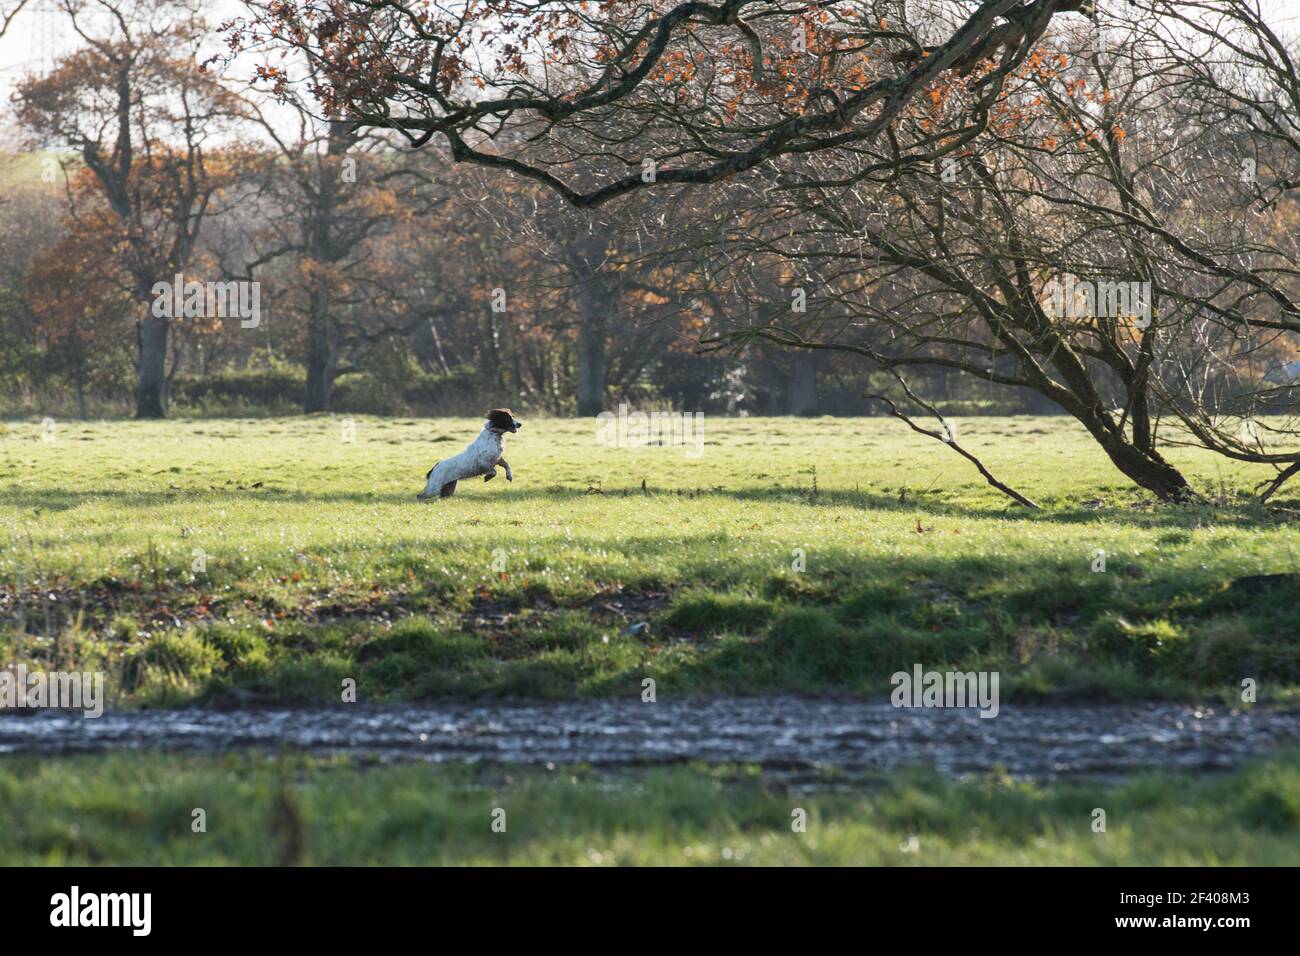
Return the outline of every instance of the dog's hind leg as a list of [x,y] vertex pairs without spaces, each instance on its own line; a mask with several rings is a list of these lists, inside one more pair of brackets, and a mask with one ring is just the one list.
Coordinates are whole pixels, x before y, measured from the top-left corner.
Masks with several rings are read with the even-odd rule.
[[441,487],[440,494],[440,498],[448,498],[454,495],[458,481],[452,481],[445,484]]

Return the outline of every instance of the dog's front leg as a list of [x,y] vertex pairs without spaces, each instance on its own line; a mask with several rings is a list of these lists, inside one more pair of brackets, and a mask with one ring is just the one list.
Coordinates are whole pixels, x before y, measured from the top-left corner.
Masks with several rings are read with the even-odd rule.
[[486,482],[492,480],[496,475],[496,471],[494,466],[484,473],[484,481]]
[[512,482],[513,478],[511,469],[510,467],[504,458],[500,458],[498,462],[504,469],[507,482]]

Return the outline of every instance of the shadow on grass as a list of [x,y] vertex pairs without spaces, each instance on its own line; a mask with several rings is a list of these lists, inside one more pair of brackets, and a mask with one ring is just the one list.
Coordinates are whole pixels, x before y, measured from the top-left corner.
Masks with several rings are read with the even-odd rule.
[[[828,490],[813,495],[808,489],[774,487],[737,490],[709,489],[702,496],[718,495],[736,500],[763,503],[796,502],[809,507],[850,507],[865,511],[912,514],[919,513],[947,517],[1081,524],[1103,520],[1144,528],[1167,527],[1197,527],[1209,524],[1255,527],[1270,527],[1294,521],[1300,516],[1249,501],[1221,504],[1208,503],[1164,504],[1129,491],[1106,497],[1131,503],[1088,505],[1074,504],[1046,505],[1040,510],[1031,510],[1008,501],[998,505],[972,505],[946,501],[943,492],[910,492],[906,498],[866,491]],[[1278,501],[1277,505],[1291,506],[1300,503]]]
[[[598,491],[577,487],[497,487],[483,495],[462,490],[457,501],[478,499],[493,506],[530,501],[570,501],[581,498],[638,500],[650,507],[663,503],[698,501],[703,503],[718,498],[756,504],[795,504],[812,509],[845,508],[889,514],[920,514],[940,517],[1082,524],[1104,521],[1139,528],[1194,528],[1209,525],[1261,528],[1296,522],[1300,500],[1279,500],[1271,507],[1248,501],[1229,503],[1159,504],[1147,498],[1133,504],[1085,506],[1069,504],[1034,511],[1015,505],[972,505],[945,501],[942,492],[914,493],[902,500],[896,495],[866,491],[828,490],[812,494],[807,488],[773,487],[732,490],[720,486],[676,489],[630,487]],[[410,492],[376,491],[310,491],[273,488],[221,488],[156,491],[79,491],[56,489],[6,489],[0,492],[0,504],[32,512],[59,512],[72,510],[92,502],[108,501],[113,507],[134,511],[207,500],[242,500],[270,505],[285,504],[344,505],[408,504],[414,508],[447,507],[439,500],[419,501],[416,497],[421,487],[415,482]]]

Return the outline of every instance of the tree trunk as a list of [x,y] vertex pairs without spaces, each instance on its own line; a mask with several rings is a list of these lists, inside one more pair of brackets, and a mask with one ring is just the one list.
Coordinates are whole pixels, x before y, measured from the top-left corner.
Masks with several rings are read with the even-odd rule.
[[331,340],[328,319],[324,313],[325,305],[316,301],[317,296],[313,293],[308,327],[306,388],[303,405],[305,413],[330,411],[335,364],[335,351]]
[[[1127,437],[1121,428],[1114,427],[1112,416],[1101,411],[1103,399],[1097,390],[1094,377],[1072,348],[1065,347],[1053,348],[1053,362],[1070,397],[1060,403],[1083,424],[1119,470],[1139,486],[1150,491],[1163,501],[1184,501],[1197,497],[1185,478],[1158,453],[1150,422],[1147,387],[1144,381],[1116,369],[1125,379],[1125,389],[1130,401],[1129,426],[1132,438]],[[1049,394],[1047,390],[1040,387],[1038,391]],[[1058,339],[1056,345],[1065,345]]]
[[147,311],[140,328],[139,345],[140,364],[136,400],[136,419],[159,419],[166,416],[166,361],[169,320],[152,315],[152,301],[144,305]]
[[1195,493],[1180,472],[1167,462],[1153,449],[1145,452],[1100,426],[1085,422],[1091,432],[1116,467],[1136,484],[1150,491],[1163,501],[1185,501],[1195,497]]
[[791,356],[791,364],[788,393],[788,415],[813,415],[817,413],[818,407],[816,388],[816,358],[813,353],[797,349]]
[[442,341],[437,329],[436,318],[430,317],[428,321],[415,324],[411,329],[408,337],[417,360],[424,371],[436,373],[445,376],[450,374],[451,369],[443,349]]
[[[351,145],[356,141],[355,132],[349,124],[332,119],[329,123],[325,162],[320,163],[317,177],[314,214],[310,219],[307,238],[312,260],[318,263],[331,265],[341,261],[347,252],[338,245],[334,229],[339,201],[341,163]],[[315,275],[309,298],[307,322],[307,376],[303,404],[304,413],[329,411],[332,399],[332,389],[337,363],[337,348],[330,316],[333,303],[320,275]]]
[[594,416],[604,410],[606,381],[605,326],[604,303],[597,274],[589,274],[580,282],[577,292],[579,312],[577,387],[577,412],[579,416]]

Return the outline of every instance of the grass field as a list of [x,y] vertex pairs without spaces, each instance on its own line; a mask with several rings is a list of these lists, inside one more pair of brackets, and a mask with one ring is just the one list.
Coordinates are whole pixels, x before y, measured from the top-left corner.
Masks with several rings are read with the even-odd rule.
[[[1207,496],[1198,506],[1159,506],[1129,486],[1066,419],[964,419],[960,439],[1045,509],[1029,514],[990,489],[950,450],[886,420],[708,420],[704,449],[600,447],[592,422],[530,420],[509,445],[515,482],[464,483],[452,500],[416,502],[431,462],[461,449],[478,422],[314,418],[250,421],[7,423],[0,432],[0,653],[46,670],[105,670],[118,708],[195,702],[337,703],[345,678],[355,678],[361,701],[457,697],[639,695],[643,678],[654,677],[658,695],[783,691],[885,694],[891,672],[912,667],[1000,670],[1003,699],[1064,695],[1240,699],[1241,678],[1256,679],[1261,700],[1295,699],[1300,682],[1300,592],[1294,577],[1261,594],[1232,585],[1243,576],[1297,571],[1294,498],[1264,510],[1239,494],[1264,476],[1177,448],[1169,453]],[[796,793],[752,768],[687,768],[604,776],[576,767],[547,772],[234,754],[218,757],[120,754],[0,761],[0,861],[7,863],[1300,863],[1300,765],[1289,755],[1213,780],[1158,774],[1115,785],[1021,784],[997,777],[955,783],[916,773],[847,788],[833,778]],[[490,830],[493,808],[508,810],[507,834]],[[808,811],[807,832],[791,832],[792,809]],[[207,833],[190,830],[193,809],[207,811]],[[1090,829],[1096,807],[1108,811],[1107,833]]]
[[[47,669],[106,670],[118,706],[240,695],[243,700],[337,702],[343,678],[354,677],[363,700],[481,695],[563,696],[637,694],[648,675],[662,694],[767,691],[884,693],[891,673],[914,665],[1001,670],[1007,698],[1060,693],[1117,697],[1239,697],[1239,680],[1254,677],[1263,700],[1292,696],[1300,681],[1300,588],[1293,583],[1259,595],[1229,586],[1240,576],[1299,571],[1292,499],[1263,510],[1238,495],[1264,475],[1189,450],[1169,451],[1210,500],[1197,506],[1158,506],[1124,480],[1066,418],[970,418],[958,422],[961,440],[1045,510],[1030,514],[993,491],[951,450],[885,419],[709,419],[703,449],[600,447],[591,421],[531,420],[508,444],[515,482],[463,483],[455,498],[429,503],[414,500],[432,461],[461,450],[477,421],[309,418],[250,421],[8,423],[0,438],[0,652]],[[643,620],[650,631],[632,636],[625,627]]]
[[[1296,865],[1300,860],[1300,760],[1288,756],[1233,775],[1204,779],[1154,773],[1114,786],[1016,783],[997,777],[955,784],[924,774],[903,774],[867,788],[789,792],[770,784],[750,768],[683,768],[609,780],[582,770],[522,771],[413,764],[378,767],[306,758],[124,756],[0,762],[0,862],[7,864],[553,864],[576,865],[648,864],[1061,865]],[[1105,832],[1093,832],[1097,809],[1105,811]],[[496,810],[504,811],[505,832],[492,830]],[[195,809],[204,810],[205,832],[195,832]],[[805,811],[803,831],[795,832],[796,810]]]

